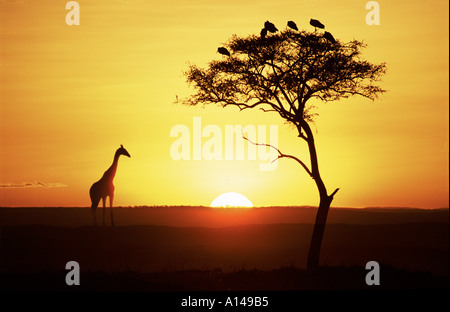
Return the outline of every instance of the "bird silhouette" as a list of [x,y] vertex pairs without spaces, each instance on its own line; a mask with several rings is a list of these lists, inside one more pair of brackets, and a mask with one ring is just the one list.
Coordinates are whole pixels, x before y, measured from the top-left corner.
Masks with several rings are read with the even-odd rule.
[[298,29],[296,23],[292,21],[288,21],[287,26],[297,31],[298,31]]
[[272,33],[274,33],[279,30],[276,28],[274,24],[268,21],[266,21],[264,25],[264,28],[268,31]]
[[314,19],[310,19],[310,25],[316,28],[324,29],[326,27],[319,21]]
[[332,34],[326,31],[325,32],[323,36],[325,38],[332,43],[336,43],[336,41],[332,35]]
[[219,53],[223,55],[230,56],[230,52],[225,48],[223,47],[219,47],[218,50]]

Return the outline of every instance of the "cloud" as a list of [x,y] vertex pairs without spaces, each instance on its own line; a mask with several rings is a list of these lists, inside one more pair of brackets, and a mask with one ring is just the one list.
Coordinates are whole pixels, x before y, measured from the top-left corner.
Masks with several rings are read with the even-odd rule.
[[67,187],[67,185],[60,183],[45,183],[38,181],[34,182],[30,182],[12,183],[0,183],[0,188],[48,188],[63,187]]

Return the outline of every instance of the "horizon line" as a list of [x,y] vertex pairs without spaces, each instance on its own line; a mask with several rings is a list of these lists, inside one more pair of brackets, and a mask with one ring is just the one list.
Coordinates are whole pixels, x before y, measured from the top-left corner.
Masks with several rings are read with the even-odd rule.
[[[318,209],[318,206],[306,205],[275,205],[265,206],[243,207],[213,207],[206,205],[133,205],[135,206],[130,205],[126,206],[116,206],[112,208],[128,209],[141,208],[197,208],[220,209],[247,209],[276,208]],[[335,207],[331,206],[330,209],[396,209],[400,210],[404,209],[417,210],[448,210],[450,207],[423,208],[419,207],[395,206],[376,206],[354,207]],[[87,209],[92,207],[86,206],[0,206],[0,209],[12,209],[16,208],[21,209],[25,208],[32,209],[45,209],[49,208],[70,209]],[[109,209],[111,207],[105,207]]]

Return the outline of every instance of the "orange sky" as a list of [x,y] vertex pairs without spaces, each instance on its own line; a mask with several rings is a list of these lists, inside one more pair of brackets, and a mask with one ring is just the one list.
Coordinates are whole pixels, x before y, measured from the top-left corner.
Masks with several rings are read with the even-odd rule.
[[360,97],[325,104],[319,103],[316,139],[321,173],[329,190],[341,188],[334,201],[333,206],[361,207],[372,206],[448,207],[449,167],[448,161],[449,99],[449,33],[448,1],[380,1],[380,26],[369,26],[365,23],[366,1],[256,1],[251,0],[211,1],[207,0],[131,1],[80,1],[80,26],[67,26],[65,1],[3,0],[0,5],[0,206],[90,206],[88,189],[111,164],[114,152],[122,143],[133,157],[120,159],[116,179],[115,205],[209,205],[214,198],[225,192],[239,192],[248,197],[256,206],[273,205],[318,205],[318,194],[313,182],[298,164],[289,160],[281,160],[274,171],[259,171],[260,160],[173,160],[169,150],[176,138],[170,137],[171,127],[181,124],[193,129],[193,117],[201,117],[202,126],[217,125],[224,133],[225,125],[278,125],[278,145],[281,150],[307,160],[307,152],[295,133],[275,115],[256,111],[239,112],[233,108],[201,107],[185,107],[174,103],[176,96],[182,97],[191,93],[182,74],[190,63],[202,65],[219,56],[215,50],[233,34],[244,35],[258,32],[267,19],[283,29],[288,20],[294,20],[300,28],[312,30],[308,23],[310,18],[318,18],[334,36],[344,41],[355,39],[364,40],[369,46],[362,54],[371,62],[386,62],[388,70],[381,86],[389,91],[375,102]]

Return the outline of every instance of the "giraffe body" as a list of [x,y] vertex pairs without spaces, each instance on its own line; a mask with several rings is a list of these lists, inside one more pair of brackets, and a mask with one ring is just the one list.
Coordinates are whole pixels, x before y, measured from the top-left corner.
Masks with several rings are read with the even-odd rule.
[[109,196],[111,221],[111,225],[114,226],[113,213],[112,206],[113,208],[114,192],[115,188],[113,182],[117,169],[119,157],[122,155],[129,157],[132,157],[130,155],[122,145],[115,153],[114,158],[112,165],[109,168],[103,175],[101,179],[93,184],[90,189],[91,209],[93,217],[93,221],[94,225],[97,225],[96,214],[96,208],[98,207],[100,200],[102,200],[103,206],[103,226],[105,226],[105,218],[106,198]]

